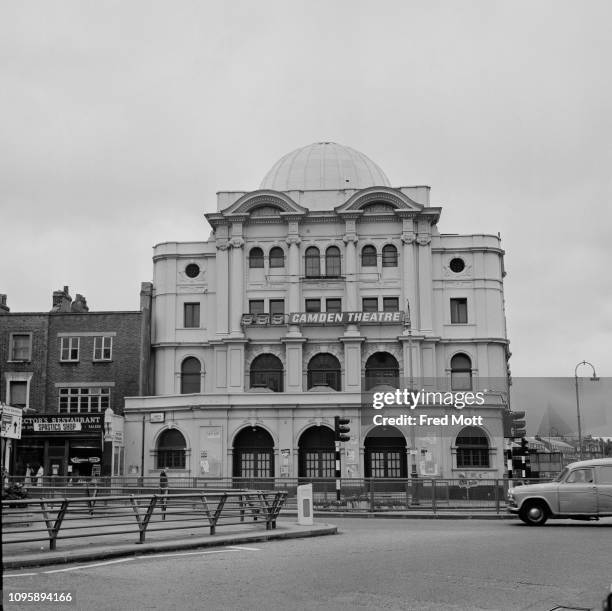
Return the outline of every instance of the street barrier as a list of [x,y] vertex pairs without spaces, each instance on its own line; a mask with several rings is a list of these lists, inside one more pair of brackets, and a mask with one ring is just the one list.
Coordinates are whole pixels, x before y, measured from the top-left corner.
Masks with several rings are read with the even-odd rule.
[[[508,488],[518,485],[548,481],[547,479],[483,479],[466,471],[462,477],[448,478],[437,477],[423,478],[341,478],[340,483],[340,501],[336,500],[336,478],[230,478],[168,477],[169,492],[173,494],[184,493],[196,494],[255,489],[268,492],[280,491],[286,493],[285,509],[298,509],[297,488],[303,484],[312,484],[312,511],[361,511],[374,512],[397,511],[416,511],[437,513],[449,510],[460,511],[505,513]],[[66,478],[56,478],[46,477],[42,486],[29,488],[29,495],[46,498],[98,497],[104,495],[154,494],[159,491],[159,479],[155,477],[127,477],[113,477],[83,478],[76,482],[71,482]],[[21,478],[12,478],[16,483]]]
[[26,499],[2,501],[2,545],[31,543],[49,540],[49,550],[56,550],[57,539],[72,539],[97,536],[138,533],[139,543],[144,543],[148,532],[199,528],[208,528],[212,536],[218,527],[233,525],[243,525],[248,522],[265,525],[267,530],[276,528],[276,521],[288,494],[282,491],[240,490],[213,492],[200,490],[195,492],[109,496],[94,494],[87,496]]

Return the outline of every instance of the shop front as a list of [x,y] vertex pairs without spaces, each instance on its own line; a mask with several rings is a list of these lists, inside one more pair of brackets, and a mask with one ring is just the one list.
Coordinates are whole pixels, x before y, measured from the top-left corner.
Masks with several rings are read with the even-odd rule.
[[80,478],[95,477],[105,473],[103,436],[104,414],[84,414],[82,415],[45,415],[27,416],[23,418],[22,437],[17,443],[15,471],[15,475],[24,475],[28,466],[35,475],[41,466],[43,477],[66,477],[76,481]]

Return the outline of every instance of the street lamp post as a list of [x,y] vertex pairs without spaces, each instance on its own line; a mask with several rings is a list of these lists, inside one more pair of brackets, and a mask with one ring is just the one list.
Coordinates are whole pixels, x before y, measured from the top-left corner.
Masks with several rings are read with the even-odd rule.
[[576,401],[577,415],[578,433],[579,453],[579,457],[582,461],[583,456],[582,441],[582,435],[581,422],[580,409],[579,390],[578,377],[577,372],[579,367],[583,365],[587,365],[591,367],[593,375],[590,379],[592,381],[598,381],[599,379],[596,374],[594,366],[589,362],[583,360],[576,365],[575,370],[575,383]]

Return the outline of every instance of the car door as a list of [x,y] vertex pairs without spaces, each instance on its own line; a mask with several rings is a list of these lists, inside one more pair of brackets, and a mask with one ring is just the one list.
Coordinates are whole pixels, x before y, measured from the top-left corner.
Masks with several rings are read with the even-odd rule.
[[592,467],[586,468],[578,468],[571,471],[563,482],[559,486],[559,508],[561,514],[597,515],[597,492],[594,480],[594,471]]
[[600,465],[596,467],[596,477],[598,505],[599,514],[605,514],[612,515],[612,465]]

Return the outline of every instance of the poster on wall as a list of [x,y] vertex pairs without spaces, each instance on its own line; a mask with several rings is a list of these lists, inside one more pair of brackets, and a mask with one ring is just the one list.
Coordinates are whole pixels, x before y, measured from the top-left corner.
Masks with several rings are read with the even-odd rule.
[[197,470],[200,477],[222,477],[222,441],[221,434],[222,428],[219,426],[204,426],[200,428],[200,448],[198,456],[199,463]]

